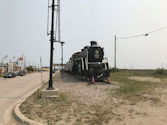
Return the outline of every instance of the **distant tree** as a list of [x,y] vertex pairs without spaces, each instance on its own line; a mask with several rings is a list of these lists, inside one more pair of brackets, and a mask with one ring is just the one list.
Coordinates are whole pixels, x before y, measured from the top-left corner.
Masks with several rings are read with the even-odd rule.
[[4,74],[0,73],[0,77],[3,77],[3,75]]
[[157,68],[155,71],[155,73],[160,74],[166,74],[166,72],[164,68]]
[[31,66],[27,67],[26,69],[30,74],[30,72],[34,72],[36,70]]
[[115,68],[111,68],[111,72],[119,72],[119,69],[114,67]]

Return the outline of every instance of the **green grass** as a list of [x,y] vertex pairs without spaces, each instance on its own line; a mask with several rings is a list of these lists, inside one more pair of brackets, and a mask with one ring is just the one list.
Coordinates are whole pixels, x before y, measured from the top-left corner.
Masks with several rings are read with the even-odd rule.
[[166,78],[167,78],[167,70],[161,69],[157,69],[155,70],[119,70],[119,73],[126,75],[139,76],[147,76],[157,78],[163,78],[161,79]]
[[165,75],[166,75],[166,70],[163,68],[157,68],[155,71],[156,74]]
[[3,77],[2,73],[1,75],[0,73],[0,77]]
[[85,119],[84,123],[85,123],[89,125],[101,125],[109,122],[115,115],[112,110],[112,105],[108,106],[110,107],[105,107],[101,105],[97,105],[99,104],[96,105],[92,105],[89,107],[91,112],[90,112],[86,114],[85,113],[85,117],[87,117],[87,119]]
[[[167,78],[167,76],[162,75],[158,74],[154,74],[150,71],[151,72],[147,72],[141,71],[143,72],[127,71],[121,71],[123,72],[111,73],[111,80],[113,81],[117,81],[120,87],[120,88],[116,90],[115,94],[116,96],[120,96],[123,99],[129,100],[130,102],[135,103],[142,100],[146,100],[146,98],[142,96],[145,94],[147,94],[151,95],[154,91],[155,88],[158,87],[164,86],[167,87],[167,85],[163,83],[154,83],[150,81],[138,81],[129,79],[129,77],[136,76],[149,77],[158,78],[162,79]],[[158,102],[158,99],[152,98],[152,101]]]
[[161,74],[154,72],[156,71],[143,72],[145,71],[141,72],[134,72],[133,75],[136,76],[146,76],[155,78],[166,79],[167,78],[167,74]]
[[61,120],[62,120],[61,115],[62,114],[66,112],[67,110],[71,105],[71,100],[69,100],[69,93],[60,93],[59,96],[60,97],[48,99],[42,99],[41,97],[41,93],[39,89],[37,92],[36,92],[25,101],[21,104],[20,108],[22,113],[26,116],[31,119],[34,119],[34,114],[32,113],[35,112],[36,112],[36,117],[43,119],[46,119],[49,124],[53,123],[51,122],[54,121],[56,123]]
[[[105,123],[108,123],[111,118],[115,115],[112,111],[112,105],[106,106],[101,105],[101,104],[102,103],[98,104],[87,105],[78,100],[76,97],[71,97],[70,93],[59,93],[59,97],[50,99],[41,99],[40,96],[40,92],[38,91],[31,96],[24,102],[22,104],[20,107],[21,110],[24,115],[31,119],[34,119],[34,114],[35,116],[35,118],[44,119],[45,119],[48,124],[53,125],[57,123],[62,120],[68,123],[69,121],[70,123],[73,119],[74,124],[79,125],[83,124],[92,125],[101,125]],[[66,112],[68,115],[64,117],[63,116]],[[35,115],[34,113],[35,111]]]

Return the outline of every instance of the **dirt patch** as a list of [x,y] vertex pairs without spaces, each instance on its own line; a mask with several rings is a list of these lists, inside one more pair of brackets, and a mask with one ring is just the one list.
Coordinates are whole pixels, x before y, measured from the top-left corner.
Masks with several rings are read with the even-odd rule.
[[130,80],[143,81],[147,81],[157,83],[162,81],[158,78],[148,77],[136,76],[132,76],[134,77],[129,77]]

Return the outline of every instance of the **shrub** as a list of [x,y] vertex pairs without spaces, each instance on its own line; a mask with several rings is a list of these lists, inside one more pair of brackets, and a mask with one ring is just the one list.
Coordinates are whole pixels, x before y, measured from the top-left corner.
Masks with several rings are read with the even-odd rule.
[[165,72],[164,68],[157,68],[155,71],[155,73],[160,74],[166,74],[166,70]]
[[26,68],[28,72],[34,72],[34,68],[33,68],[30,66]]
[[111,69],[111,72],[119,72],[119,69],[114,67],[114,68]]
[[0,77],[3,77],[3,74],[0,73]]

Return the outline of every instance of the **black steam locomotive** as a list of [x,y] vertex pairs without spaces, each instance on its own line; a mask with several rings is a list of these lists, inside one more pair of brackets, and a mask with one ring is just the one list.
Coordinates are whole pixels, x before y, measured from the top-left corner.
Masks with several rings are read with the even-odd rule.
[[91,46],[85,46],[82,50],[81,52],[74,53],[70,59],[67,63],[65,67],[65,71],[69,72],[75,75],[84,77],[87,81],[89,81],[93,83],[96,81],[108,81],[106,82],[110,83],[110,74],[108,62],[106,58],[104,58],[104,53],[103,48],[100,47],[95,41],[91,41]]

